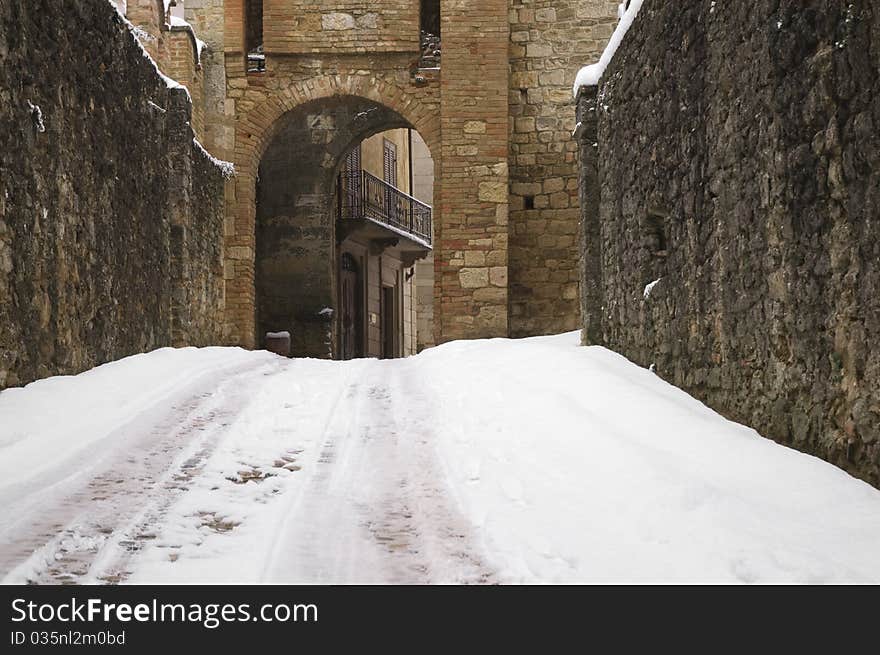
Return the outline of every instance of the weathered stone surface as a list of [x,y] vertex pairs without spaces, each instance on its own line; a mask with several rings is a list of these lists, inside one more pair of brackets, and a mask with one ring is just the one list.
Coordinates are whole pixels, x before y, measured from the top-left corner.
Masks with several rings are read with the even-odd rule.
[[6,0],[0,4],[0,239],[0,387],[22,384],[46,375],[76,373],[100,363],[163,346],[216,343],[221,339],[223,179],[220,169],[193,143],[190,103],[183,88],[169,89],[107,1],[71,0],[61,4],[47,0]]
[[[755,0],[725,3],[647,1],[598,89],[598,177],[602,202],[595,221],[585,214],[585,227],[594,226],[596,239],[587,243],[585,257],[599,263],[600,280],[585,303],[590,340],[613,348],[692,393],[731,418],[756,427],[762,434],[824,458],[875,484],[880,484],[880,244],[876,223],[880,212],[880,12],[873,3],[838,0]],[[596,180],[596,158],[588,129],[581,142],[585,181]],[[580,120],[586,125],[596,104],[587,100],[579,104]],[[661,278],[646,300],[645,285]]]
[[507,179],[499,181],[492,181],[480,182],[479,187],[478,198],[482,201],[506,204],[507,200],[508,188]]
[[369,12],[358,17],[356,21],[357,27],[362,29],[373,30],[378,29],[380,25],[380,17],[377,13]]
[[474,289],[486,287],[489,283],[489,268],[462,268],[457,271],[462,289]]
[[463,130],[465,134],[482,134],[486,132],[487,126],[486,121],[466,121],[463,126]]
[[334,12],[322,15],[322,30],[329,31],[351,30],[356,27],[355,17],[350,14]]

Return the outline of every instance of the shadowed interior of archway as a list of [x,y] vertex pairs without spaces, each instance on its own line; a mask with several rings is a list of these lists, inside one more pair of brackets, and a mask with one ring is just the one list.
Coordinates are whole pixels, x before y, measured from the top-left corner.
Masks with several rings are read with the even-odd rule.
[[334,317],[337,261],[334,207],[334,193],[336,178],[348,151],[367,137],[390,129],[413,127],[400,114],[377,102],[358,96],[338,95],[306,103],[282,116],[260,163],[256,189],[256,252],[255,265],[257,342],[268,332],[291,331],[293,353],[299,356],[334,357],[336,323]]

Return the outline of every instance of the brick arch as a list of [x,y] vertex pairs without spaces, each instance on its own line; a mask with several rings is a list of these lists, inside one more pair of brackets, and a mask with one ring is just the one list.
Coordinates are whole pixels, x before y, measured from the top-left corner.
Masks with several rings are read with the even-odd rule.
[[428,103],[412,94],[412,89],[367,75],[344,75],[312,78],[306,81],[293,83],[284,90],[274,93],[242,117],[237,122],[235,161],[239,173],[245,175],[255,175],[260,159],[280,126],[284,115],[309,102],[335,96],[354,96],[361,97],[385,106],[399,114],[417,130],[428,145],[433,157],[437,159],[440,153],[440,124],[439,105]]
[[419,90],[369,75],[322,76],[299,82],[292,82],[285,88],[273,92],[237,120],[234,160],[236,167],[235,192],[227,202],[227,228],[225,248],[227,332],[228,343],[254,348],[256,294],[255,279],[256,179],[261,159],[272,140],[283,126],[285,115],[308,103],[338,96],[358,97],[386,107],[399,115],[420,133],[431,152],[438,170],[441,150],[439,103],[431,102],[428,88],[420,98]]

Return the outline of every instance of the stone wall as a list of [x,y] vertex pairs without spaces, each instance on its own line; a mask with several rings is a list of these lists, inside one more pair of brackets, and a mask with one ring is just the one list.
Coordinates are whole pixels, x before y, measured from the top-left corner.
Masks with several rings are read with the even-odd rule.
[[135,32],[141,44],[157,64],[163,73],[185,86],[190,93],[192,101],[192,125],[198,139],[205,140],[205,83],[202,56],[209,51],[199,40],[193,27],[171,13],[182,14],[182,9],[177,6],[166,5],[166,0],[132,0],[126,3],[115,2],[120,12],[135,28]]
[[[611,31],[617,0],[488,0],[480,3],[439,0],[442,31],[441,68],[417,69],[419,9],[425,2],[302,2],[291,0],[263,0],[264,43],[267,55],[265,72],[247,72],[244,63],[245,35],[255,31],[246,19],[248,4],[243,0],[196,0],[186,5],[187,17],[210,45],[223,44],[226,88],[223,97],[214,94],[215,60],[205,68],[207,109],[218,99],[216,113],[206,115],[206,144],[220,156],[232,158],[241,174],[228,197],[226,276],[230,343],[253,346],[255,334],[255,185],[258,161],[281,125],[282,115],[311,100],[336,95],[360,95],[396,111],[429,142],[436,167],[433,311],[433,336],[421,336],[423,346],[455,339],[556,332],[577,327],[577,168],[569,83],[585,52],[599,52]],[[393,23],[399,27],[383,36],[380,32]]]
[[519,337],[575,330],[579,323],[578,282],[578,186],[577,145],[572,135],[575,123],[571,105],[571,80],[584,61],[599,57],[616,25],[618,0],[510,0],[510,190],[510,336]]
[[[877,485],[880,480],[880,240],[876,237],[880,208],[880,9],[865,0],[754,0],[728,3],[693,0],[673,3],[648,0],[600,83],[597,102],[587,95],[580,105],[581,120],[588,124],[598,105],[598,166],[585,160],[585,195],[600,193],[599,212],[585,208],[585,233],[597,235],[586,243],[585,259],[596,262],[585,333],[592,342],[607,345],[699,397],[729,417],[752,426],[766,436],[824,458]],[[582,149],[589,156],[591,134],[586,129]]]
[[418,0],[341,0],[316,2],[312,0],[264,0],[264,42],[267,53],[293,53],[388,52],[392,51],[417,52],[419,48],[419,16],[420,6]]
[[167,86],[112,6],[105,0],[4,0],[0,8],[0,132],[0,387],[18,385],[52,374],[72,374],[107,361],[162,346],[218,343],[222,292],[220,265],[223,177],[221,169],[194,145],[186,90]]

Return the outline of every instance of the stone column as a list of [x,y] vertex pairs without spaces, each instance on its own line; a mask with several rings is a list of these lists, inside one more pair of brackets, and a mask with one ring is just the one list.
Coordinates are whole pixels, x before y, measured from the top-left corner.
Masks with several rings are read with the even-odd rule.
[[192,25],[196,35],[208,45],[202,57],[204,96],[204,132],[201,136],[203,144],[214,157],[233,162],[234,144],[234,101],[228,99],[226,89],[226,33],[225,0],[185,0],[185,19]]
[[435,287],[440,306],[436,307],[435,326],[439,342],[462,338],[502,337],[508,335],[508,60],[507,53],[509,33],[507,0],[484,0],[479,3],[463,3],[458,0],[442,0],[441,7],[443,54],[441,73],[441,114],[442,148],[440,201],[442,221],[436,226]]

